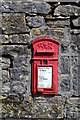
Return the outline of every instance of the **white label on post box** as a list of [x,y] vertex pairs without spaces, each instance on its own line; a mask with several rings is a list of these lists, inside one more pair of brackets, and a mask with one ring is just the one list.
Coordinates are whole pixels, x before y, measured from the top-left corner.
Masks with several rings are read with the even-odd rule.
[[42,66],[38,67],[38,88],[52,88],[52,67],[44,67],[46,66],[42,67],[40,67]]

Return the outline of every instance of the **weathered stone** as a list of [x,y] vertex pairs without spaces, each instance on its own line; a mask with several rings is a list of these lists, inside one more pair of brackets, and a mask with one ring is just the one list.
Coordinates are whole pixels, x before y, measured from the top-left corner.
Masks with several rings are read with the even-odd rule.
[[28,76],[30,73],[30,69],[28,68],[24,69],[26,68],[22,68],[22,65],[21,67],[17,69],[18,68],[14,69],[16,68],[10,70],[10,76],[12,80],[17,80],[15,81],[19,80],[17,81],[23,80],[27,81],[26,80],[28,81]]
[[80,17],[77,18],[73,20],[72,21],[74,26],[76,27],[80,27]]
[[26,87],[24,83],[23,81],[23,83],[19,81],[14,81],[13,83],[12,81],[11,88],[11,92],[21,95],[24,95],[22,94],[26,93],[27,88]]
[[79,90],[78,92],[79,88],[79,84],[78,86],[79,82],[78,71],[78,63],[79,65],[78,61],[78,57],[76,56],[74,57],[73,55],[71,60],[72,66],[72,71],[73,81],[73,85],[74,95],[77,96],[79,95]]
[[69,53],[69,44],[67,43],[62,43],[61,46],[61,52],[64,53]]
[[70,20],[60,20],[62,21],[58,20],[49,20],[48,22],[47,20],[47,25],[51,28],[58,28],[61,27],[59,28],[69,27],[70,25]]
[[70,79],[68,78],[64,78],[61,83],[60,86],[61,86],[61,90],[64,91],[70,91]]
[[80,33],[80,29],[75,29],[77,28],[73,29],[70,30],[71,34],[75,34],[76,35]]
[[30,16],[26,17],[28,26],[32,28],[32,27],[37,28],[35,27],[40,27],[45,24],[45,22],[44,17],[41,16],[29,17]]
[[29,66],[31,59],[30,53],[29,55],[19,56],[19,57],[14,59],[13,62],[13,67],[16,68],[22,67],[22,69],[27,69],[25,70],[29,69],[28,66],[31,67]]
[[72,52],[77,51],[77,53],[79,49],[80,51],[80,34],[75,34],[77,35],[71,34],[71,37],[73,45],[74,45],[76,46],[72,49],[75,51]]
[[62,57],[61,58],[61,73],[64,74],[69,74],[70,72],[70,61],[69,56],[65,56],[67,57],[64,56]]
[[78,52],[77,54],[78,50],[77,45],[75,43],[71,43],[71,51],[74,55],[75,53],[77,57]]
[[8,94],[10,91],[10,82],[8,82],[2,85],[2,95],[4,95],[8,96]]
[[20,56],[24,54],[25,54],[27,58],[28,53],[30,56],[30,50],[28,49],[28,45],[3,45],[3,49],[2,54],[7,56],[7,55],[14,59],[19,57],[17,56],[20,55]]
[[2,35],[1,43],[27,43],[31,40],[29,40],[29,35],[27,34],[15,34],[11,35]]
[[[22,102],[24,103],[17,103],[19,104],[15,103],[16,104],[12,103],[14,104],[7,102],[9,103],[5,103],[3,107],[5,111],[6,109],[7,107],[7,110],[11,111],[12,109],[14,111],[14,115],[15,113],[17,118],[18,118],[22,116],[22,117],[26,119],[29,118],[46,118],[44,119],[48,118],[46,119],[53,118],[53,115],[55,119],[58,118],[63,118],[64,114],[63,109],[62,99],[60,99],[60,103],[56,101],[55,102],[55,98],[57,100],[56,98],[60,98],[58,97],[54,98],[56,97],[53,98],[54,100],[53,105],[52,103],[49,104],[48,102],[42,103],[42,101],[38,103],[39,99],[38,97],[38,101],[34,101],[34,103],[28,103]],[[10,117],[9,111],[8,113],[6,114]],[[4,116],[5,114],[5,113],[4,111]],[[53,97],[49,97],[51,98]],[[19,114],[20,113],[22,114]]]
[[29,28],[27,25],[26,27],[25,14],[21,13],[22,14],[16,13],[12,13],[14,14],[10,13],[10,14],[4,13],[2,16],[2,22],[3,32],[6,34],[21,33],[29,32]]
[[38,2],[34,3],[28,2],[30,3],[25,4],[24,2],[23,6],[24,5],[23,11],[27,11],[25,12],[29,14],[31,13],[35,13],[44,14],[48,14],[48,13],[50,10],[50,5],[45,3]]
[[42,36],[45,37],[52,37],[53,39],[53,37],[60,42],[65,41],[70,42],[70,33],[68,29],[66,31],[65,28],[51,28],[47,29],[49,28],[43,26],[44,27],[40,28],[35,29],[37,28],[32,29],[31,34],[33,39],[34,39],[41,36],[42,38]]
[[80,8],[76,6],[72,5],[74,6],[70,5],[59,5],[54,11],[54,15],[60,16],[58,15],[67,16],[80,15]]
[[9,71],[7,70],[2,70],[2,79],[3,83],[11,81],[10,80]]
[[48,14],[48,13],[50,10],[50,5],[46,3],[42,2],[43,3],[39,2],[22,2],[20,1],[16,2],[18,1],[12,2],[13,1],[9,1],[7,2],[3,2],[2,6],[0,10],[2,12],[21,12],[29,14],[33,14],[34,16],[34,13],[47,14]]
[[2,69],[6,69],[10,67],[10,59],[6,58],[2,57],[4,58],[0,58],[0,62]]
[[70,103],[66,105],[66,111],[67,109],[66,113],[67,117],[66,115],[67,119],[75,119],[73,118],[78,119],[80,117],[79,113],[80,107],[79,109],[80,103],[80,99],[78,98],[69,98]]

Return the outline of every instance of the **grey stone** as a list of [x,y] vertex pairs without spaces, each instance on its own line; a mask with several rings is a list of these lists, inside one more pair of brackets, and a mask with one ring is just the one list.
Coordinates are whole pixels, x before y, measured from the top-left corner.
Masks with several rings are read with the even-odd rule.
[[80,15],[80,8],[76,6],[72,5],[59,5],[54,11],[54,15],[60,16],[58,15],[65,16],[71,16],[75,15],[76,16]]
[[11,35],[2,35],[1,42],[2,43],[28,43],[29,41],[29,35],[27,34],[15,34]]
[[1,59],[0,57],[0,62],[2,69],[6,69],[10,68],[10,59],[8,58],[2,57]]
[[24,54],[25,54],[27,58],[27,56],[28,52],[30,56],[30,50],[28,49],[28,45],[3,45],[3,49],[2,53],[3,55],[7,55],[11,57],[13,59],[17,58],[15,59],[17,59],[20,54],[20,56]]
[[64,78],[61,83],[60,86],[61,86],[61,90],[64,91],[70,91],[70,79],[68,78]]
[[50,5],[46,3],[42,2],[43,3],[39,2],[34,3],[30,2],[28,3],[24,3],[22,7],[22,11],[24,11],[29,14],[31,14],[32,12],[32,14],[36,13],[41,14],[48,14],[48,13],[50,10]]
[[47,25],[51,28],[57,28],[61,27],[59,28],[69,27],[70,25],[70,20],[64,20],[66,19],[59,21],[61,20],[49,20],[47,23]]
[[7,70],[2,70],[2,79],[3,83],[9,82],[10,80],[9,71]]
[[70,105],[77,106],[77,108],[80,104],[80,98],[76,97],[71,97],[70,99],[69,97]]
[[78,61],[78,57],[76,56],[74,57],[73,55],[71,61],[72,65],[72,69],[73,83],[74,95],[77,96],[79,95],[79,82],[78,69],[78,63],[79,65]]
[[40,27],[45,24],[45,22],[44,17],[41,16],[29,17],[30,16],[26,17],[28,26],[32,28],[32,27],[37,28],[35,27]]
[[41,28],[33,28],[31,32],[32,38],[34,39],[39,37],[43,37],[41,36],[46,37],[53,37],[57,40],[59,41],[63,41],[64,39],[64,31],[61,27],[61,29],[57,28],[52,29],[51,27],[51,29],[47,27],[42,26]]
[[23,66],[19,67],[18,69],[16,68],[10,70],[10,76],[12,80],[18,80],[19,81],[24,80],[28,80],[28,76],[30,73],[30,69],[26,69],[21,67]]
[[13,13],[12,15],[12,13],[8,14],[9,13],[4,13],[2,16],[2,22],[3,32],[6,34],[21,33],[29,32],[29,28],[27,25],[26,27],[25,14],[21,13],[22,14],[17,13]]
[[[80,34],[74,34],[76,35],[72,34],[71,35],[72,43],[76,46],[74,47],[78,47],[73,49],[75,50],[72,52],[76,51],[77,49],[80,50]],[[77,52],[78,52],[79,51],[77,51]]]
[[62,43],[61,46],[61,52],[64,53],[68,53],[69,51],[69,44],[65,43]]
[[74,98],[69,98],[68,102],[69,100],[69,104],[66,105],[66,111],[67,109],[66,114],[68,116],[65,116],[69,119],[75,119],[73,118],[78,119],[80,115],[79,116],[79,112],[80,108],[78,107],[80,103],[80,99],[78,98],[72,97]]
[[70,30],[71,34],[72,34],[76,35],[80,33],[80,30],[75,28],[76,29],[72,29]]
[[6,93],[6,97],[10,91],[10,82],[8,82],[2,85],[2,95],[5,95]]
[[80,17],[77,18],[73,20],[72,21],[74,26],[76,27],[80,27]]
[[2,12],[21,12],[29,14],[34,14],[32,15],[39,13],[45,15],[43,14],[48,14],[48,13],[50,10],[50,5],[46,3],[42,2],[37,2],[39,1],[35,2],[25,2],[17,1],[19,2],[14,1],[16,2],[9,1],[7,2],[3,2],[2,6],[0,10]]
[[70,72],[70,61],[69,56],[65,56],[67,57],[64,56],[62,57],[61,58],[61,74],[69,74]]
[[11,88],[11,92],[13,92],[17,94],[21,95],[25,93],[26,93],[26,89],[27,89],[25,86],[24,81],[23,83],[19,81],[14,81],[13,83],[12,81]]
[[[13,67],[16,68],[21,68],[22,66],[22,69],[26,69],[27,70],[28,69],[29,71],[28,65],[31,65],[30,64],[31,56],[29,59],[29,55],[25,55],[23,56],[19,56],[19,57],[14,59],[13,62]],[[30,67],[31,66],[29,66],[29,67]]]

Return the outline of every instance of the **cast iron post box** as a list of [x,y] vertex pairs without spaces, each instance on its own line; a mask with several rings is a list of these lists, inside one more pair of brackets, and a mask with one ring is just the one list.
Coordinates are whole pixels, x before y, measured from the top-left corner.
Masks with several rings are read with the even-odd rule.
[[58,71],[58,48],[59,42],[51,38],[39,38],[32,41],[33,50],[32,65],[32,93],[35,94],[56,94],[57,92],[57,87]]

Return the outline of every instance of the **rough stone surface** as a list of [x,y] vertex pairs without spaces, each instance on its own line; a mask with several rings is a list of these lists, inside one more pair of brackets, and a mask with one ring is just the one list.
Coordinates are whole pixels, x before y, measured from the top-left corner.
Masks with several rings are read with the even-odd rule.
[[54,15],[60,16],[58,15],[65,16],[71,16],[75,15],[76,16],[80,15],[80,8],[76,6],[68,5],[64,6],[66,5],[59,5],[54,11]]
[[4,13],[3,15],[2,22],[3,20],[2,25],[3,29],[2,27],[3,31],[3,33],[8,34],[18,33],[22,33],[29,32],[29,28],[30,27],[26,26],[25,18],[25,14],[21,13],[22,14],[16,13],[9,13],[11,14],[7,13]]
[[61,58],[61,73],[64,74],[69,74],[70,72],[70,62],[68,61],[70,61],[69,57],[70,56],[66,57],[65,56]]
[[0,42],[3,43],[28,43],[29,41],[29,35],[27,34],[15,34],[11,35],[1,35],[1,37],[2,37]]
[[[28,0],[29,1],[5,1],[0,4],[0,20],[1,22],[0,27],[2,35],[0,33],[0,76],[1,74],[0,83],[0,117],[1,117],[7,120],[24,120],[28,119],[32,120],[32,118],[40,120],[41,118],[44,120],[50,119],[54,119],[59,120],[59,119],[70,120],[74,120],[72,119],[79,120],[80,118],[80,82],[80,46],[80,25],[79,21],[80,17],[80,6],[79,1],[75,2],[61,2],[54,0],[51,1],[47,0],[48,2],[37,1],[37,0],[32,1]],[[32,46],[31,42],[36,38],[40,38],[41,37],[48,37],[56,39],[59,43],[58,56],[58,89],[57,94],[53,95],[40,95],[42,94],[33,95],[31,91],[31,78],[32,74],[31,71],[32,67],[31,66],[32,50]]]
[[9,82],[10,81],[10,77],[9,72],[8,70],[3,70],[2,73],[2,79],[3,83]]
[[80,111],[79,105],[80,107],[80,99],[78,98],[70,98],[66,101],[69,101],[66,108],[67,110],[67,118],[70,119],[79,119],[80,118],[79,109]]
[[45,22],[44,17],[41,16],[29,17],[30,16],[26,17],[27,22],[28,26],[32,28],[32,27],[35,28],[40,27],[45,24]]
[[59,28],[59,27],[63,28],[67,26],[68,28],[70,25],[70,20],[60,20],[62,21],[58,20],[51,20],[53,21],[49,20],[48,19],[47,25],[51,28]]
[[80,34],[71,34],[72,43],[76,45],[75,46],[77,47],[77,50],[80,50]]
[[44,2],[41,2],[43,3],[36,1],[38,2],[25,2],[17,1],[19,2],[15,1],[7,1],[9,2],[4,2],[2,3],[2,7],[0,7],[0,11],[3,12],[13,12],[11,13],[16,12],[23,12],[31,15],[32,14],[33,15],[38,13],[39,14],[44,14],[42,15],[47,14],[48,14],[48,13],[50,10],[50,5]]
[[74,26],[79,27],[80,27],[80,17],[77,18],[73,20],[72,21]]
[[3,69],[6,69],[10,67],[10,59],[6,58],[0,58],[0,63]]
[[61,85],[61,90],[64,91],[70,91],[70,79],[68,78],[64,79],[63,79],[61,84],[60,87]]

